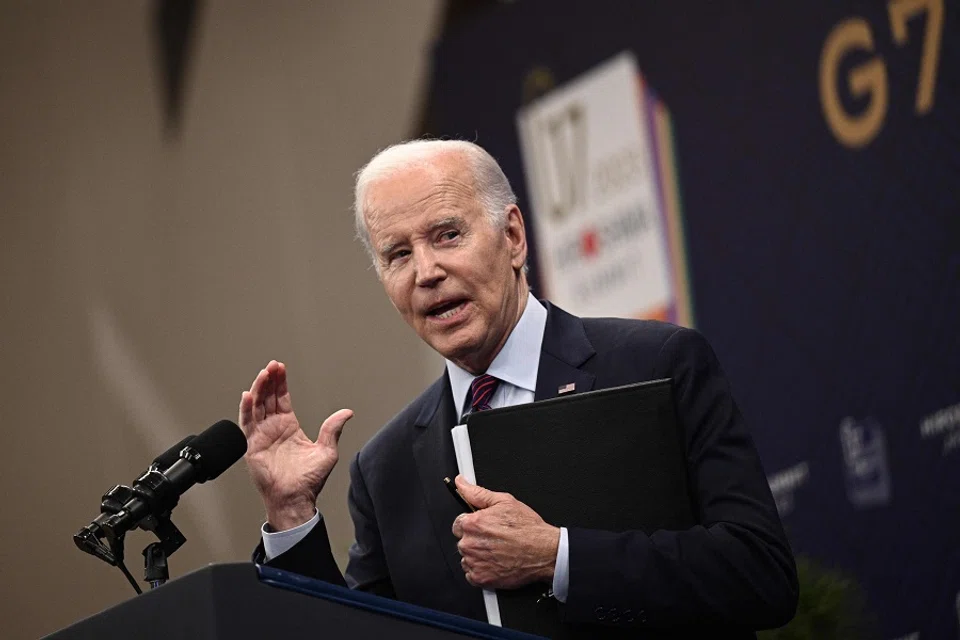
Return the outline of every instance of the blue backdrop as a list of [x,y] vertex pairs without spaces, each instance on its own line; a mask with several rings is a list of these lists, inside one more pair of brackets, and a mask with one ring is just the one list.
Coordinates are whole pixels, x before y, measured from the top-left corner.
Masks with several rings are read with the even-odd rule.
[[645,77],[672,114],[696,323],[717,350],[753,430],[795,550],[855,575],[865,590],[884,637],[957,638],[960,602],[960,187],[960,3],[924,1],[894,0],[890,2],[665,2],[524,0],[487,7],[448,27],[435,53],[429,133],[475,139],[498,158],[527,206],[515,118],[531,69],[545,66],[560,85],[627,48],[635,53]]

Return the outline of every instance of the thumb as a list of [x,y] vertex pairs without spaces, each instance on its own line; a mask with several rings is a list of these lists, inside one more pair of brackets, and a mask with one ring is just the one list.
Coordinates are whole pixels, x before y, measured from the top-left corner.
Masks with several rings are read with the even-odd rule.
[[461,475],[458,475],[455,480],[456,485],[461,494],[468,503],[479,509],[487,508],[501,501],[504,494],[497,493],[469,482]]
[[317,444],[329,447],[336,448],[345,423],[354,415],[352,410],[346,409],[341,409],[330,415],[322,424],[317,439]]

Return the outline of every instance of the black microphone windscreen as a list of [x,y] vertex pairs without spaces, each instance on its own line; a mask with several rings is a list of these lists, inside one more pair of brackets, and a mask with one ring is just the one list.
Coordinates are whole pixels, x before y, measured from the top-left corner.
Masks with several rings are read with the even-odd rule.
[[167,450],[156,457],[153,461],[152,465],[161,471],[167,470],[172,464],[178,460],[180,451],[192,441],[196,436],[190,435],[171,447]]
[[240,459],[245,454],[247,446],[246,439],[239,426],[228,420],[221,420],[198,435],[190,442],[190,446],[200,454],[200,459],[199,463],[201,476],[197,481],[202,482],[214,479]]

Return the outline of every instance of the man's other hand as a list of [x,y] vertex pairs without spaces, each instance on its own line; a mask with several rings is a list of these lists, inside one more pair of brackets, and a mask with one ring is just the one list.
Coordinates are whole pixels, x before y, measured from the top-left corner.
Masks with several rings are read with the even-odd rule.
[[263,500],[268,524],[277,532],[290,529],[311,519],[315,513],[317,497],[338,459],[338,441],[344,425],[353,415],[353,411],[342,409],[332,414],[322,425],[316,442],[307,437],[293,412],[284,363],[272,361],[256,377],[249,390],[242,393],[239,410],[239,423],[247,439],[246,462],[252,478]]
[[490,589],[513,589],[538,581],[552,583],[561,530],[547,523],[533,510],[507,493],[493,492],[470,483],[458,474],[455,484],[466,501],[478,509],[475,513],[459,515],[453,524],[453,534],[459,539],[458,548],[462,557],[461,564],[469,584]]

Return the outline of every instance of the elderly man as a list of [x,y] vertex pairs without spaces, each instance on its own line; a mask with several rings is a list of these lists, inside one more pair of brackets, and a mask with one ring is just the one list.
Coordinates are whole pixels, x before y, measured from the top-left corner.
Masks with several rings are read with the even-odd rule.
[[[352,411],[340,410],[325,420],[315,443],[304,434],[292,409],[284,364],[273,361],[261,370],[240,403],[240,421],[248,440],[247,465],[265,504],[267,519],[256,558],[275,566],[455,614],[485,619],[480,587],[509,589],[538,582],[552,588],[566,622],[632,627],[688,629],[691,625],[734,631],[737,637],[752,637],[751,629],[782,625],[794,615],[798,590],[794,563],[754,446],[711,348],[697,332],[660,322],[614,319],[580,319],[531,296],[525,273],[527,249],[524,221],[508,181],[491,155],[469,142],[420,140],[390,147],[373,158],[357,175],[355,206],[357,227],[388,297],[406,322],[446,360],[446,372],[377,433],[352,460],[349,502],[356,538],[344,576],[340,576],[315,501],[338,458],[337,440]],[[457,474],[450,429],[480,401],[493,408],[549,398],[570,381],[579,391],[671,377],[700,525],[685,531],[606,532],[544,522],[531,508],[509,496],[456,480],[463,495],[479,511],[464,516],[440,480]]]

